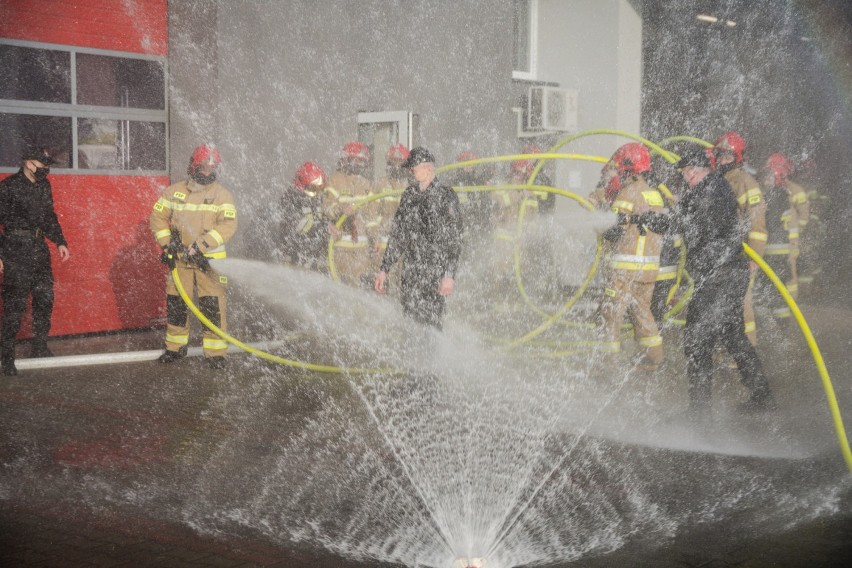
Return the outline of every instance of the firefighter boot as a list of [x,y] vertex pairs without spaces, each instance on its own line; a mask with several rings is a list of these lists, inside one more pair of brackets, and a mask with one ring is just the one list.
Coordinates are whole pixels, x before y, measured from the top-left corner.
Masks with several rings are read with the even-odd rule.
[[161,363],[172,363],[181,359],[185,357],[187,353],[187,348],[184,346],[177,351],[173,351],[167,350],[159,357],[158,361]]

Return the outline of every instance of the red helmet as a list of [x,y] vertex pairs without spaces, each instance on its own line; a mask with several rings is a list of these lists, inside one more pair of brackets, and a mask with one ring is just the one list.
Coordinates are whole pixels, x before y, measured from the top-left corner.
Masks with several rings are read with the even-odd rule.
[[464,150],[458,154],[457,158],[457,162],[461,162],[475,160],[479,158],[476,153],[470,150]]
[[534,162],[529,160],[517,160],[512,162],[511,167],[513,172],[523,173],[525,175],[529,175],[532,173],[534,166]]
[[342,157],[346,158],[359,159],[367,161],[370,159],[370,150],[366,145],[357,141],[351,142],[344,145],[342,149]]
[[766,170],[773,175],[775,185],[778,186],[782,185],[793,173],[793,165],[791,161],[779,153],[774,153],[766,160]]
[[296,188],[312,197],[324,188],[327,182],[326,174],[321,167],[312,162],[305,162],[297,171],[294,178],[293,183]]
[[191,156],[190,163],[190,169],[192,174],[199,166],[206,165],[210,165],[217,168],[221,162],[221,158],[217,149],[211,144],[205,144],[195,148]]
[[633,175],[645,172],[650,171],[651,167],[651,157],[648,148],[643,144],[636,142],[625,144],[616,150],[610,161],[615,167],[620,175]]
[[746,143],[743,137],[738,133],[734,131],[730,131],[722,136],[714,142],[713,153],[711,160],[711,164],[715,169],[717,156],[722,153],[732,153],[735,157],[735,162],[737,165],[742,164],[744,152],[746,148]]
[[388,162],[396,160],[406,161],[409,158],[410,152],[405,146],[401,144],[396,144],[398,145],[392,146],[388,149],[387,158]]
[[536,145],[534,144],[528,144],[523,148],[522,153],[525,154],[531,154],[540,153],[542,152],[540,148]]

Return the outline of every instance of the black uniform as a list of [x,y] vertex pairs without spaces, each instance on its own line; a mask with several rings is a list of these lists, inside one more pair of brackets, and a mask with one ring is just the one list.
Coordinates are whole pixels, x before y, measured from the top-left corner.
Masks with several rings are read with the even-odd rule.
[[44,238],[48,238],[58,246],[68,246],[55,213],[50,182],[46,179],[32,183],[21,170],[0,182],[0,223],[5,228],[0,249],[4,263],[2,337],[2,358],[4,362],[14,361],[15,340],[26,305],[27,297],[32,293],[34,352],[46,348],[45,343],[50,329],[54,295],[50,253]]
[[293,264],[314,270],[324,272],[327,266],[329,235],[327,225],[322,212],[322,201],[320,197],[311,197],[294,188],[290,188],[287,194],[282,198],[279,209],[280,219],[279,233],[280,237],[280,250],[287,261]]
[[462,224],[458,197],[450,187],[441,184],[437,178],[423,191],[418,184],[409,185],[403,193],[399,206],[393,220],[387,248],[382,259],[381,270],[386,273],[402,256],[404,260],[400,292],[403,311],[418,322],[440,328],[444,309],[444,298],[437,292],[442,277],[455,277],[461,251]]
[[744,385],[751,390],[750,404],[756,408],[765,406],[771,401],[771,394],[760,361],[754,348],[745,335],[743,315],[743,303],[749,279],[748,261],[742,249],[744,234],[738,221],[737,204],[729,184],[719,174],[711,173],[694,187],[685,191],[677,209],[677,222],[687,250],[686,269],[696,285],[687,312],[684,341],[691,407],[696,410],[706,410],[709,406],[712,391],[713,351],[716,343],[721,341],[737,364]]

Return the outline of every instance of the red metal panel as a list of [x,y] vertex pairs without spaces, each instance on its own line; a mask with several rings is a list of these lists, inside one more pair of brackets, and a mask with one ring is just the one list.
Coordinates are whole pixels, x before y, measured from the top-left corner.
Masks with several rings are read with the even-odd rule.
[[37,0],[1,0],[0,5],[0,37],[16,39],[167,56],[168,51],[167,12],[167,0]]
[[[163,186],[170,184],[168,177],[87,176],[51,175],[51,180],[57,214],[67,240],[71,257],[66,263],[61,261],[51,243],[55,284],[55,299],[51,336],[140,328],[163,324],[165,320],[165,267],[159,263],[159,248],[154,241],[148,226],[149,213]],[[30,336],[29,313],[19,337]]]

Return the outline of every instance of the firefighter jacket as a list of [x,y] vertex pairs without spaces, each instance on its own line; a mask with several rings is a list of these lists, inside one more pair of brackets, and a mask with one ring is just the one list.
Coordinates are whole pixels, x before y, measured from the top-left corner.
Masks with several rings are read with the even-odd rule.
[[280,238],[280,250],[285,259],[292,264],[313,268],[318,268],[326,264],[328,241],[329,237],[327,222],[322,213],[322,199],[319,195],[312,197],[291,186],[281,199],[279,206],[279,217],[280,221],[278,233]]
[[[800,229],[802,225],[802,219],[806,221],[809,215],[809,204],[807,194],[803,187],[788,180],[779,186],[773,186],[769,191],[767,199],[767,223],[769,235],[769,244],[775,254],[786,254],[797,250]],[[782,250],[783,245],[787,245],[786,250]]]
[[458,267],[461,250],[462,223],[458,197],[450,187],[442,185],[436,177],[426,190],[421,190],[418,184],[408,186],[404,192],[394,218],[387,248],[381,262],[381,270],[386,273],[400,258],[404,258],[403,286],[436,287],[442,277],[454,278]]
[[192,180],[185,180],[169,186],[154,205],[149,221],[150,227],[158,244],[163,247],[169,246],[171,228],[179,231],[183,245],[188,248],[194,244],[207,258],[226,258],[225,244],[235,233],[237,226],[237,216],[233,197],[230,191],[216,181],[203,186]]
[[736,167],[727,171],[724,176],[734,192],[738,207],[738,218],[746,229],[744,232],[747,239],[747,243],[759,256],[763,257],[767,243],[766,212],[766,205],[763,193],[757,181],[741,167]]
[[710,173],[694,187],[686,189],[683,193],[675,211],[674,229],[682,235],[686,249],[686,269],[690,276],[697,284],[709,279],[730,267],[742,268],[748,265],[742,247],[743,229],[737,217],[738,203],[728,182],[718,173]]
[[28,231],[37,236],[42,234],[58,246],[68,246],[55,213],[51,183],[46,179],[34,183],[29,180],[22,170],[9,176],[0,182],[0,222],[7,236],[15,232],[21,232]]
[[[373,208],[379,239],[386,241],[390,231],[393,219],[401,199],[401,194],[386,197],[378,200]],[[379,194],[394,191],[402,191],[407,187],[408,183],[407,179],[398,179],[382,176],[374,185],[373,189],[375,194]]]
[[[344,211],[347,205],[354,205],[371,194],[370,182],[361,175],[346,173],[338,169],[330,177],[327,185],[323,194],[323,210],[326,217],[331,223],[336,223]],[[343,236],[342,240],[351,240],[356,243],[368,236],[368,231],[372,237],[377,231],[378,226],[372,204],[368,204],[356,209],[352,214],[348,216],[342,227]]]
[[652,282],[656,279],[660,260],[661,236],[640,225],[629,221],[629,217],[648,212],[662,213],[664,209],[664,201],[658,190],[649,186],[642,176],[630,176],[617,193],[611,205],[611,210],[619,215],[620,224],[623,228],[621,235],[612,245],[609,264],[613,277],[626,277],[635,282]]

